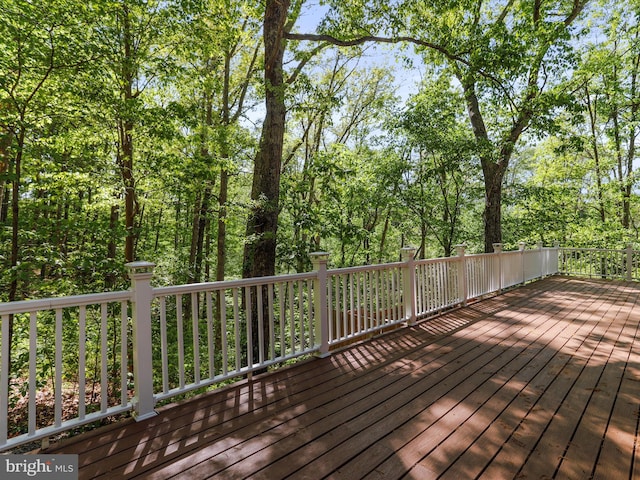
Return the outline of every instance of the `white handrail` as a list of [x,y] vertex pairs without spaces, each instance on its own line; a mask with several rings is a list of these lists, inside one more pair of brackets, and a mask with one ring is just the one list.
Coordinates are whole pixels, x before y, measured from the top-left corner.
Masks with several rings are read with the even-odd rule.
[[28,313],[32,311],[53,310],[60,308],[95,305],[99,304],[131,300],[132,295],[132,291],[117,291],[112,292],[61,297],[10,302],[0,302],[0,315],[6,315]]

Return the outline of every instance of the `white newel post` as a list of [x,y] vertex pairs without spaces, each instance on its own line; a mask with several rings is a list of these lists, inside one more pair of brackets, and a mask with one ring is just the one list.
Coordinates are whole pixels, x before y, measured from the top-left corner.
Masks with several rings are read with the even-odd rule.
[[416,295],[415,262],[414,258],[417,250],[413,247],[403,247],[401,250],[401,258],[404,263],[403,272],[403,284],[404,316],[408,325],[413,325],[416,323],[417,301]]
[[502,289],[503,284],[502,277],[503,277],[502,272],[503,268],[502,267],[502,261],[503,243],[493,243],[493,250],[496,255],[497,259],[497,290],[500,294]]
[[8,315],[0,317],[0,330],[1,334],[0,343],[0,446],[6,445],[8,434],[8,419],[7,415],[8,411],[9,385],[9,357],[10,353],[9,330],[9,317]]
[[313,267],[313,271],[317,271],[317,276],[313,286],[314,304],[315,334],[316,342],[320,340],[320,350],[318,356],[325,357],[329,355],[329,330],[328,317],[327,294],[327,265],[330,253],[324,252],[314,252],[310,254]]
[[543,245],[544,245],[542,241],[537,242],[538,251],[538,255],[540,268],[540,273],[539,277],[540,279],[544,278],[545,274],[544,275],[545,268],[544,266],[546,262],[546,260],[544,256]]
[[465,256],[466,248],[466,244],[459,244],[454,247],[459,258],[458,289],[460,293],[462,303],[462,307],[467,305],[468,290],[467,283],[467,273]]
[[519,242],[519,248],[521,260],[521,267],[522,277],[521,275],[522,280],[521,284],[525,284],[526,282],[524,263],[524,253],[526,246],[526,242]]
[[150,282],[153,275],[154,263],[139,261],[126,264],[132,284],[133,300],[132,298],[133,352],[134,384],[135,395],[133,399],[134,410],[133,415],[137,422],[151,417],[157,414],[154,409],[152,350],[151,305],[153,296]]
[[633,246],[632,244],[628,244],[626,248],[626,280],[628,281],[632,281],[633,279]]

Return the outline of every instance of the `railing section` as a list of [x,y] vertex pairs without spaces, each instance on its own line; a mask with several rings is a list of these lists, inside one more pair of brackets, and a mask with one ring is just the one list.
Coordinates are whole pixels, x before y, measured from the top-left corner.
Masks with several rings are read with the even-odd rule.
[[477,298],[490,293],[500,290],[501,286],[500,257],[499,253],[490,254],[470,255],[466,257],[466,272],[469,298]]
[[[452,306],[462,304],[466,299],[460,279],[464,266],[460,258],[456,257],[448,258],[416,261],[416,314],[418,318],[423,318]],[[471,265],[467,256],[467,265]]]
[[[275,365],[307,354],[328,355],[331,349],[359,338],[425,318],[468,301],[558,271],[558,248],[502,252],[502,245],[496,244],[494,254],[466,255],[464,245],[457,246],[457,257],[415,260],[415,248],[402,248],[402,262],[327,270],[328,253],[312,253],[314,271],[300,274],[155,288],[151,286],[154,265],[145,261],[130,263],[131,291],[0,304],[0,451],[106,417],[131,411],[138,421],[154,415],[156,403]],[[15,402],[26,402],[24,426],[18,420]],[[563,253],[563,261],[584,262],[584,255]],[[43,411],[52,401],[42,401],[47,394],[53,398],[53,414]],[[9,320],[13,323],[12,341],[9,346]]]
[[[129,303],[131,292],[109,293],[0,304],[1,331],[0,348],[0,448],[16,445],[52,436],[65,430],[131,410],[132,406],[129,378],[130,357],[127,346],[130,340],[128,333]],[[9,323],[13,322],[13,343],[9,346]],[[53,412],[43,410],[52,407]]]
[[314,353],[318,348],[315,336],[313,308],[313,284],[316,274],[304,274],[158,288],[152,290],[154,298],[152,311],[153,337],[158,339],[153,348],[154,391],[156,400],[162,400],[254,371],[306,354]]
[[598,249],[564,248],[560,249],[559,262],[559,272],[566,275],[580,276],[594,278],[628,280],[626,281],[640,280],[640,253],[629,246],[625,249],[618,250],[612,249]]
[[375,332],[385,328],[405,321],[405,310],[403,292],[404,279],[403,264],[398,263],[352,268],[348,268],[329,271],[327,281],[327,299],[329,312],[328,333],[329,344],[333,345],[358,336]]

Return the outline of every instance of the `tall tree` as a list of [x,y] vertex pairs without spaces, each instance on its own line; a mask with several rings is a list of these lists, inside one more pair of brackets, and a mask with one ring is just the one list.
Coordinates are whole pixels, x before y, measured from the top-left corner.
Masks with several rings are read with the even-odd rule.
[[[56,88],[50,88],[53,82],[69,71],[80,68],[92,57],[94,44],[91,37],[91,15],[85,4],[78,2],[8,0],[0,11],[0,55],[2,64],[0,70],[0,188],[4,193],[6,186],[11,185],[11,196],[6,203],[10,204],[11,222],[10,227],[11,235],[9,254],[4,257],[10,260],[4,267],[9,273],[8,302],[20,299],[20,281],[24,283],[30,273],[21,260],[21,204],[23,200],[23,163],[28,160],[28,151],[36,131],[46,128],[54,114],[50,107],[56,104]],[[11,314],[8,319],[8,341],[11,348],[14,330],[14,318]],[[10,371],[13,358],[10,351],[8,361]],[[65,90],[64,85],[58,84],[58,90]]]
[[[636,155],[636,141],[640,131],[638,127],[640,120],[640,76],[640,30],[638,5],[634,6],[634,2],[625,2],[616,4],[608,14],[606,27],[607,41],[592,48],[587,57],[583,66],[584,72],[587,76],[584,98],[588,108],[588,119],[592,126],[592,135],[598,128],[602,130],[611,145],[615,162],[614,175],[619,191],[619,207],[618,217],[623,228],[630,229],[632,221],[631,214],[631,202],[634,179],[634,163]],[[594,97],[600,101],[595,105],[589,101],[592,89],[596,90]]]
[[[375,179],[374,170],[381,167],[371,163],[380,159],[371,146],[375,142],[373,132],[381,133],[383,121],[396,100],[393,95],[393,78],[388,70],[381,68],[363,68],[360,49],[351,48],[319,55],[300,77],[293,88],[287,144],[283,166],[283,209],[287,214],[289,230],[283,234],[279,251],[286,263],[292,265],[298,272],[311,268],[307,252],[329,247],[334,242],[332,237],[342,220],[354,221],[343,217],[347,210],[353,209],[356,218],[371,211],[377,211],[379,215],[373,214],[361,229],[346,228],[341,230],[345,240],[352,244],[357,236],[362,243],[368,243],[380,219],[386,215],[386,195],[367,195],[388,178]],[[368,178],[359,198],[353,198],[355,185]],[[378,205],[362,205],[370,200]],[[365,250],[373,257],[370,245]]]
[[144,102],[143,93],[161,77],[167,75],[173,58],[173,50],[169,42],[168,32],[172,30],[177,20],[172,14],[172,2],[133,0],[117,0],[103,19],[103,24],[99,30],[104,51],[102,73],[98,76],[105,91],[105,107],[111,108],[116,135],[116,163],[122,179],[122,190],[124,201],[125,246],[124,251],[125,261],[130,262],[136,259],[136,246],[139,234],[137,227],[140,211],[135,160],[136,135],[140,126],[149,120],[147,116],[151,111],[149,104]]
[[218,175],[217,198],[216,279],[224,280],[226,257],[226,223],[229,183],[230,177],[237,168],[237,153],[244,149],[245,143],[241,138],[240,119],[247,113],[251,90],[256,81],[262,41],[259,37],[260,19],[260,7],[257,3],[211,0],[202,6],[191,26],[181,48],[188,64],[184,69],[185,83],[192,85],[193,96],[200,98],[198,108],[199,126],[195,136],[200,147],[195,154],[197,167],[194,175],[197,191],[192,233],[189,281],[201,281],[204,271],[208,271],[208,262],[204,265],[205,252],[211,248],[205,240],[207,229],[211,230],[212,213],[215,208],[215,182]]
[[371,41],[390,43],[407,42],[415,44],[429,62],[442,65],[458,82],[463,92],[470,125],[479,147],[485,190],[484,229],[485,251],[492,251],[494,242],[502,242],[501,215],[503,181],[517,143],[525,130],[533,126],[543,125],[546,118],[566,97],[556,87],[569,60],[571,27],[589,0],[582,0],[523,3],[510,0],[486,2],[482,0],[468,0],[460,2],[434,2],[426,4],[418,0],[406,0],[391,6],[383,1],[368,2],[342,1],[332,3],[332,9],[322,25],[321,34],[286,34],[289,39],[333,42],[338,45],[353,45]]
[[290,0],[266,0],[263,26],[265,101],[265,116],[258,150],[254,163],[250,213],[247,224],[243,266],[243,277],[257,277],[275,274],[276,241],[279,207],[280,181],[286,114],[286,108],[284,99],[286,86],[283,68],[283,63],[286,46],[285,32],[290,31],[296,18],[290,16]]
[[[281,167],[286,115],[285,96],[285,86],[283,66],[286,42],[282,34],[291,27],[292,23],[289,19],[290,0],[266,0],[263,27],[265,99],[265,114],[259,146],[254,162],[250,212],[247,222],[242,274],[245,278],[275,275],[276,253],[276,238],[278,223]],[[256,295],[252,295],[251,316],[248,320],[253,324],[252,353],[254,359],[258,360],[259,349],[258,317]],[[268,322],[263,322],[266,330]],[[269,337],[264,335],[265,343]]]

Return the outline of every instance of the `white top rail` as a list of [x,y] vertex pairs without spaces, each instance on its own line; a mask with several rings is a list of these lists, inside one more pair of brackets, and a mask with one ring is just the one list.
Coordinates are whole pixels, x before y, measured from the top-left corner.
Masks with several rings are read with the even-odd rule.
[[155,296],[164,296],[197,293],[211,291],[218,291],[228,289],[239,289],[247,287],[260,286],[280,283],[293,282],[301,280],[308,280],[316,277],[316,272],[308,272],[304,273],[280,275],[241,279],[210,282],[206,282],[153,288],[153,292]]
[[26,313],[36,311],[51,310],[84,306],[106,303],[124,301],[128,301],[132,299],[132,291],[117,291],[112,292],[61,297],[11,302],[4,303],[0,302],[0,315],[6,315]]

